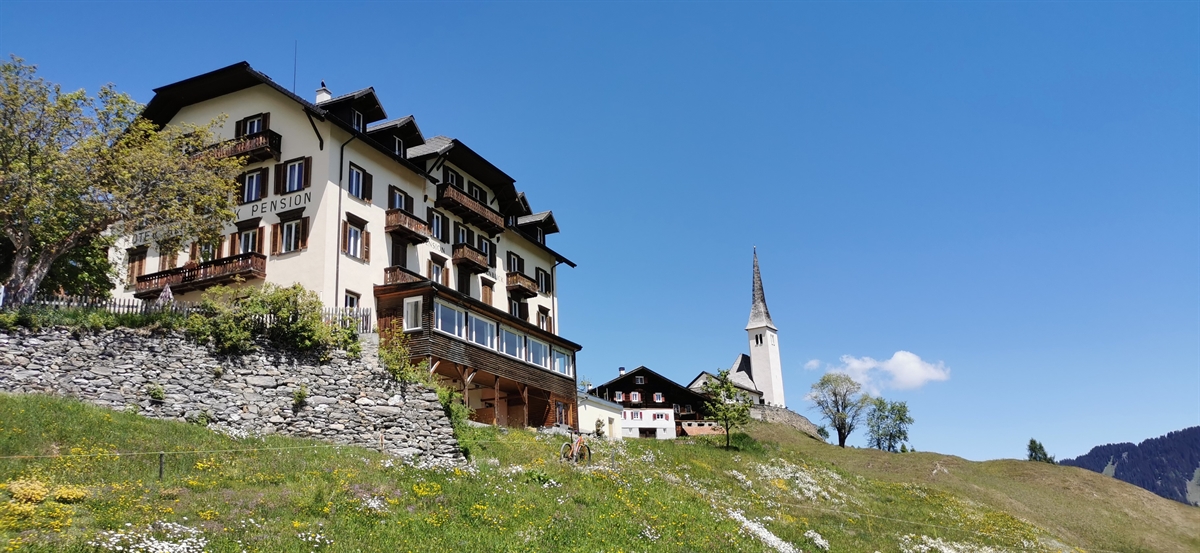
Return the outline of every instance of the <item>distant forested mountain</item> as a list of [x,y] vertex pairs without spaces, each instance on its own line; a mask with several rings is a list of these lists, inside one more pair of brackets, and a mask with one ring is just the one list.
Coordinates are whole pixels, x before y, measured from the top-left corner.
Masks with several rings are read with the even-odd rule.
[[1094,447],[1089,453],[1074,459],[1062,460],[1059,464],[1079,467],[1108,475],[1143,488],[1166,498],[1192,505],[1200,505],[1200,426],[1171,432],[1164,436],[1146,440],[1136,445],[1131,443],[1111,444]]

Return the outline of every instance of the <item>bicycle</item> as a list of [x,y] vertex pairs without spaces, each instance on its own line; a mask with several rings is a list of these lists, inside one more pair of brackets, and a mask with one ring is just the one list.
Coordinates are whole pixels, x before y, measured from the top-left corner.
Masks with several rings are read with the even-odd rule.
[[560,449],[560,459],[566,461],[571,461],[576,463],[589,464],[591,460],[591,452],[590,448],[586,443],[582,434],[571,442],[563,443]]

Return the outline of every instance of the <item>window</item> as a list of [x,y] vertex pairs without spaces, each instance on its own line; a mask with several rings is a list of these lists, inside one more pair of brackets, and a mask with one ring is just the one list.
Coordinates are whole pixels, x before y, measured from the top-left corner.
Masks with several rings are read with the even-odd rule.
[[297,220],[281,224],[282,235],[281,236],[281,251],[284,253],[295,251],[301,249],[301,221]]
[[641,399],[640,392],[630,392],[630,401],[634,403],[641,403]]
[[667,414],[665,413],[654,413],[654,420],[669,420]]
[[484,205],[487,206],[487,192],[483,188],[472,182],[469,186],[469,195]]
[[388,209],[398,209],[403,210],[411,214],[414,203],[412,197],[406,193],[395,187],[389,187]]
[[657,403],[661,403],[664,401],[664,397],[663,393],[659,392],[660,393],[654,393],[653,396],[653,401]]
[[539,311],[538,315],[537,324],[540,329],[547,331],[552,331],[550,318],[549,313],[547,309],[543,307],[539,307]]
[[245,119],[243,123],[243,135],[249,135],[258,133],[263,130],[263,120],[262,116],[253,116],[253,117]]
[[442,303],[435,303],[435,328],[440,331],[459,337],[464,337],[465,329],[464,321],[465,317],[464,313]]
[[551,292],[553,287],[550,273],[539,268],[535,270],[535,276],[539,292],[547,294]]
[[614,392],[614,401],[615,401],[619,402],[624,401],[624,393],[620,391],[616,391],[618,392]]
[[492,254],[493,246],[492,242],[485,237],[481,235],[478,241],[478,248],[489,260],[489,264],[495,265],[490,261],[494,259]]
[[635,384],[639,385],[643,385],[645,383],[645,379],[644,376],[634,376]]
[[631,411],[630,414],[630,419],[633,420],[642,420],[642,412],[638,411]]
[[556,401],[556,417],[555,421],[559,424],[569,424],[569,421],[567,421],[567,411],[566,406],[564,403]]
[[213,260],[216,252],[215,244],[209,243],[198,246],[197,251],[197,262]]
[[164,253],[160,252],[160,270],[166,270],[175,268],[178,264],[179,251],[176,248],[176,250]]
[[253,253],[258,252],[259,237],[260,230],[256,228],[245,231],[239,232],[238,253],[241,254]]
[[349,308],[358,308],[360,301],[360,295],[356,293],[347,290],[345,293],[344,307]]
[[435,211],[431,211],[429,224],[430,222],[431,233],[434,238],[444,242],[446,241],[445,234],[444,234],[446,226],[444,216],[440,213]]
[[507,271],[523,273],[524,271],[524,260],[518,255],[512,252],[507,252],[506,267]]
[[528,343],[529,358],[528,361],[532,364],[547,368],[549,368],[550,363],[549,354],[549,348],[547,344],[529,338]]
[[442,264],[431,261],[430,264],[430,268],[429,277],[431,281],[438,283],[444,283],[444,267]]
[[472,342],[491,349],[495,349],[496,331],[496,324],[491,321],[471,315],[468,315],[468,323],[470,334],[469,338]]
[[469,244],[468,233],[468,229],[464,226],[456,224],[455,243],[456,244],[465,243]]
[[403,306],[403,331],[409,331],[420,330],[422,326],[421,315],[422,298],[405,298]]
[[556,349],[553,352],[553,370],[558,373],[569,376],[573,375],[573,368],[570,354]]
[[443,181],[457,188],[462,189],[464,185],[462,176],[451,168],[447,167],[443,167]]
[[515,332],[509,330],[501,326],[500,333],[500,351],[506,354],[520,359],[524,359],[524,336]]
[[355,130],[359,131],[363,131],[365,128],[365,121],[364,117],[362,113],[356,110],[352,110],[352,125]]
[[351,164],[349,176],[348,191],[351,195],[359,198],[363,198],[363,172],[358,168],[352,165]]
[[535,227],[535,238],[538,243],[544,244],[545,240],[544,230],[540,227]]
[[347,232],[347,240],[346,253],[353,257],[362,258],[362,238],[363,232],[361,228],[353,225],[348,225]]
[[405,151],[403,140],[398,137],[394,138],[394,153],[402,158],[406,157],[406,149]]
[[246,173],[243,177],[242,195],[241,204],[259,201],[262,197],[263,173],[259,171]]
[[304,186],[305,180],[304,161],[295,161],[287,164],[286,169],[286,184],[284,192],[293,192],[301,190]]
[[509,298],[509,314],[514,317],[518,318],[522,320],[527,320],[528,314],[528,304],[517,299]]

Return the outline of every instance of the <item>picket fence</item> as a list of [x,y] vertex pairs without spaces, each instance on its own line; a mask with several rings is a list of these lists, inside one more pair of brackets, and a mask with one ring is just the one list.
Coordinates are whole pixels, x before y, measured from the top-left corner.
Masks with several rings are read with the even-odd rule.
[[[201,312],[197,303],[176,301],[163,302],[152,300],[102,298],[62,295],[64,296],[45,296],[34,298],[27,306],[36,308],[61,310],[72,309],[91,309],[105,311],[116,314],[149,314],[165,312],[173,312],[186,315]],[[357,328],[358,333],[369,333],[374,331],[374,321],[371,308],[324,307],[321,312],[322,318],[326,323],[335,324],[343,328]],[[274,315],[258,316],[258,322],[265,327],[269,327],[275,320]],[[4,298],[0,296],[0,309],[14,307],[4,303]]]

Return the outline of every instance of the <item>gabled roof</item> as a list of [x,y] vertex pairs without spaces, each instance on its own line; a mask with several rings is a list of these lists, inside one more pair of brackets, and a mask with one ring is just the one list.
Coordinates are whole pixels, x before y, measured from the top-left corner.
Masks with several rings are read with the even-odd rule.
[[755,247],[753,262],[753,277],[752,306],[749,320],[746,330],[764,327],[764,326],[773,330],[777,330],[772,321],[766,303],[757,256]]
[[536,214],[520,216],[517,220],[517,226],[522,227],[529,226],[533,226],[542,228],[544,234],[551,234],[559,232],[559,228],[553,216],[552,211],[544,211]]
[[342,105],[348,105],[363,114],[365,124],[385,119],[387,115],[373,88],[368,87],[321,102],[317,104],[321,108],[329,110],[335,110]]
[[405,153],[407,158],[407,148],[424,144],[425,140],[413,116],[409,115],[404,117],[368,126],[367,134],[373,138],[384,142],[388,136],[400,138],[406,148]]
[[606,387],[620,380],[632,377],[640,372],[651,374],[665,381],[669,385],[673,386],[679,390],[695,395],[700,396],[695,391],[680,385],[672,380],[644,366],[640,366],[603,384],[601,384],[593,388],[593,392],[599,388]]
[[[749,392],[756,395],[762,395],[762,392],[757,389],[753,382],[745,379],[734,378],[731,372],[731,380],[735,387]],[[701,393],[704,378],[716,378],[716,375],[703,370],[688,384],[688,388]]]

